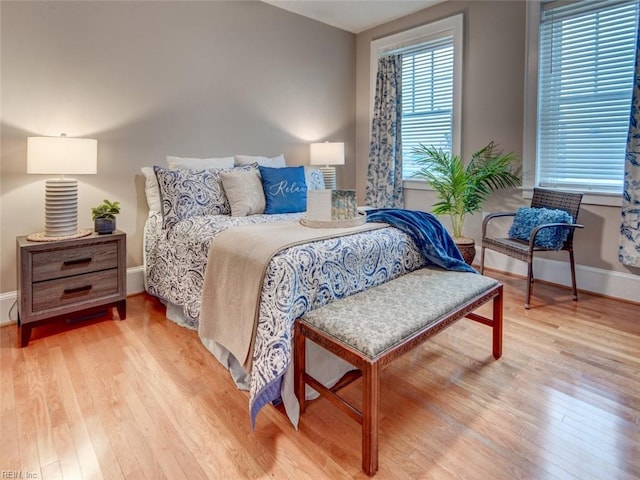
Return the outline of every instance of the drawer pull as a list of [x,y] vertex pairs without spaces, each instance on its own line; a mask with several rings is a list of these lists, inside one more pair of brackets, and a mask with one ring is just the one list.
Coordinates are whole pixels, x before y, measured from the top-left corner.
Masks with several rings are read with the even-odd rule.
[[62,263],[66,266],[71,265],[75,265],[85,263],[89,263],[92,261],[92,257],[85,257],[83,258],[75,259],[71,260],[67,260]]
[[90,290],[92,289],[92,285],[85,285],[79,287],[64,289],[64,294],[72,294]]

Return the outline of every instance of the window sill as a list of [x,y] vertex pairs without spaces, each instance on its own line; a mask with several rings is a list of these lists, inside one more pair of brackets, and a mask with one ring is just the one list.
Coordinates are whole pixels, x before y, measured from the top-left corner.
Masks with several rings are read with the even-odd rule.
[[426,190],[433,191],[433,187],[432,189],[425,180],[403,180],[403,187],[404,189],[415,190]]
[[[591,193],[584,193],[582,203],[584,205],[594,205],[616,207],[622,207],[622,195]],[[403,180],[403,189],[414,190],[435,191],[428,184],[426,181],[414,180]],[[533,187],[521,187],[522,193],[522,197],[525,199],[531,199],[533,194]],[[565,189],[563,190],[570,191],[569,189]]]

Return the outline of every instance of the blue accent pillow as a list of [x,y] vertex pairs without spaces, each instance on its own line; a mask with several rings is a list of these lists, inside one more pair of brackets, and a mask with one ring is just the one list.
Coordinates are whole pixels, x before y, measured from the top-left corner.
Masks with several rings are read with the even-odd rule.
[[[543,224],[556,223],[573,223],[573,219],[571,215],[565,211],[558,209],[536,208],[522,207],[517,211],[508,234],[510,238],[529,241],[531,231],[536,227]],[[559,227],[541,229],[536,236],[535,245],[544,248],[559,250],[564,244],[571,229]]]
[[304,166],[275,168],[259,166],[266,201],[265,214],[291,213],[302,212],[306,211],[307,197],[307,187],[305,179]]

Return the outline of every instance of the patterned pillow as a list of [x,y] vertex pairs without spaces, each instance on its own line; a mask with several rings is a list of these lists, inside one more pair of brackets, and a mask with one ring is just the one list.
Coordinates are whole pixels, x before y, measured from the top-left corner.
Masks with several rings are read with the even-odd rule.
[[308,190],[318,190],[325,189],[324,177],[321,170],[318,168],[305,166],[305,178]]
[[[571,215],[565,211],[558,209],[536,208],[522,207],[517,211],[508,234],[510,238],[529,241],[531,232],[534,228],[540,225],[552,223],[573,223],[573,219]],[[544,248],[559,250],[564,244],[569,234],[570,229],[561,227],[541,229],[536,236],[535,245]]]
[[304,166],[292,167],[274,168],[259,166],[266,203],[265,214],[304,212],[306,210],[307,194],[307,189],[304,170]]
[[170,228],[181,220],[198,215],[208,215],[229,214],[231,210],[221,182],[220,173],[225,171],[242,170],[248,171],[257,169],[257,164],[226,169],[191,170],[185,169],[170,169],[154,166],[154,170],[157,178],[162,202],[163,228]]

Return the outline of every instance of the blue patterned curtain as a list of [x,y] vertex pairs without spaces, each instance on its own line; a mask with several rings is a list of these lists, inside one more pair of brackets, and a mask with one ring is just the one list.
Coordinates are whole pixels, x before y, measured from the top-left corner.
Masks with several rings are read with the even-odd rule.
[[400,129],[401,125],[401,55],[391,55],[380,58],[378,65],[369,157],[367,187],[366,185],[365,203],[370,206],[380,208],[395,207],[399,208],[403,207],[402,188],[402,162]]
[[638,48],[640,44],[640,19],[637,35],[636,48],[636,61],[629,130],[626,151],[624,185],[622,209],[622,217],[619,255],[619,261],[628,266],[640,267],[640,54]]

